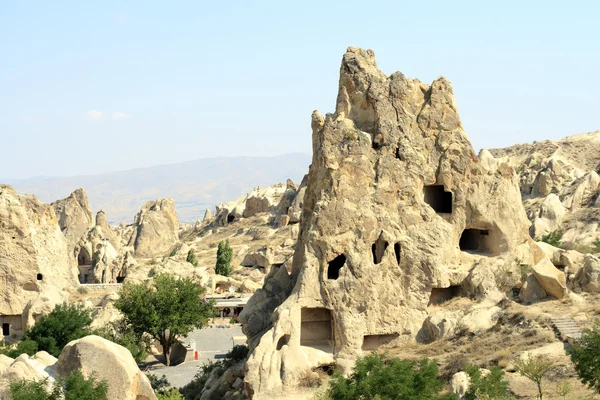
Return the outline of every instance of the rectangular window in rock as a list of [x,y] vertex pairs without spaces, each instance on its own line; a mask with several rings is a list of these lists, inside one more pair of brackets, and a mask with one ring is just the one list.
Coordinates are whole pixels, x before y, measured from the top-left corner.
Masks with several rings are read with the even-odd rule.
[[10,334],[10,325],[7,323],[3,323],[2,326],[2,332],[3,336],[9,336]]
[[432,289],[428,305],[439,305],[444,303],[452,299],[461,295],[461,290],[460,286],[451,286],[447,288],[434,288]]
[[436,213],[452,213],[452,207],[453,197],[452,192],[445,191],[444,185],[430,185],[424,187],[424,201],[428,204],[434,209]]
[[363,337],[363,341],[362,348],[363,351],[374,350],[380,347],[380,346],[385,345],[391,342],[399,337],[399,333],[395,333],[391,334],[386,334],[366,335]]
[[301,308],[301,331],[300,344],[304,346],[333,345],[333,332],[331,310],[324,308]]

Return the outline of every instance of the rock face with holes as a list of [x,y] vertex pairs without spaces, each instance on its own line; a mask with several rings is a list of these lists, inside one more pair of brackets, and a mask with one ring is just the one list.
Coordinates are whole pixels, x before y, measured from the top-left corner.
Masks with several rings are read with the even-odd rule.
[[312,116],[313,158],[304,195],[299,237],[289,274],[280,273],[288,285],[274,285],[274,279],[267,279],[258,301],[251,301],[241,314],[251,349],[245,381],[248,394],[255,397],[281,386],[296,384],[306,369],[335,364],[344,369],[353,365],[356,357],[384,343],[396,344],[416,340],[428,315],[428,306],[433,290],[497,300],[502,296],[497,287],[495,272],[517,276],[519,264],[534,265],[546,256],[528,236],[529,223],[522,205],[516,174],[506,165],[491,165],[480,162],[462,128],[450,82],[442,77],[428,85],[397,72],[388,77],[377,68],[373,52],[350,47],[342,59],[336,112],[325,117],[315,111]]
[[134,247],[136,256],[141,257],[167,256],[179,241],[178,234],[179,223],[174,208],[175,203],[173,199],[166,198],[147,202],[136,216],[134,220],[135,229],[128,245]]
[[501,149],[484,150],[480,156],[486,159],[488,163],[507,163],[514,168],[519,176],[522,199],[528,216],[532,223],[531,234],[537,238],[555,231],[563,231],[562,241],[567,247],[592,246],[595,240],[600,237],[600,178],[597,172],[600,166],[600,131],[576,135],[555,141],[548,140],[531,144],[521,144]]
[[60,230],[55,212],[53,207],[42,203],[34,196],[17,194],[10,186],[0,184],[0,321],[4,333],[19,333],[24,329],[27,322],[21,317],[30,302],[38,304],[31,312],[35,317],[36,309],[43,308],[43,304],[51,308],[66,296],[66,291],[77,285],[77,270],[74,259],[69,253],[67,240]]
[[86,192],[82,189],[77,189],[66,198],[55,202],[51,204],[54,208],[58,221],[59,227],[67,239],[69,250],[72,252],[77,243],[88,229],[94,225],[91,211],[89,206]]

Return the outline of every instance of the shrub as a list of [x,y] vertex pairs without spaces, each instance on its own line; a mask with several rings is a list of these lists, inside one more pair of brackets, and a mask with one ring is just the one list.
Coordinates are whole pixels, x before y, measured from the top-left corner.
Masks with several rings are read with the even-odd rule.
[[[71,341],[81,338],[91,333],[89,327],[92,321],[89,310],[80,305],[68,304],[64,303],[56,306],[54,310],[49,314],[40,318],[40,320],[29,330],[24,333],[23,337],[24,341],[30,340],[37,343],[39,351],[46,351],[57,358],[64,346]],[[29,349],[34,347],[29,343]]]
[[11,381],[9,385],[9,390],[13,400],[107,400],[108,385],[106,381],[97,381],[94,375],[86,379],[80,371],[75,371],[63,378],[57,379],[51,387],[47,380],[37,381],[23,379]]
[[235,345],[225,356],[224,360],[224,364],[226,368],[239,362],[246,359],[249,351],[249,348],[245,345]]
[[600,370],[598,367],[598,360],[600,357],[600,323],[597,319],[592,330],[584,330],[578,344],[569,350],[569,354],[581,382],[585,384],[597,394],[600,394]]
[[539,399],[543,400],[543,378],[553,368],[553,363],[546,355],[538,355],[534,356],[530,356],[526,358],[522,357],[517,358],[514,362],[515,367],[518,373],[534,382],[537,386]]
[[542,235],[541,241],[549,244],[555,247],[561,247],[562,243],[561,239],[563,235],[561,231],[555,231],[543,236]]
[[357,359],[353,373],[347,378],[337,371],[329,383],[329,396],[333,400],[377,399],[384,400],[419,400],[456,399],[455,395],[449,394],[443,396],[439,394],[443,388],[443,384],[438,378],[438,369],[436,363],[425,359],[420,361],[393,359],[386,361],[382,354],[374,353],[368,356]]
[[15,358],[22,354],[27,354],[31,356],[38,352],[38,345],[36,341],[30,340],[23,340],[17,344],[16,348],[6,347],[0,349],[0,353],[12,358]]
[[149,338],[146,336],[138,334],[122,319],[110,323],[100,329],[95,330],[93,334],[100,336],[124,347],[128,349],[137,363],[143,362],[146,358],[148,354],[148,349],[151,344]]
[[467,367],[466,371],[470,379],[470,385],[468,390],[464,397],[465,400],[479,400],[496,399],[494,400],[506,399],[507,394],[508,382],[504,380],[504,371],[500,368],[496,366],[491,368],[489,374],[483,376],[479,367],[472,365]]
[[157,394],[157,399],[160,400],[184,400],[184,396],[176,389],[171,389],[169,391]]
[[215,267],[215,273],[226,277],[231,275],[232,271],[230,263],[232,258],[232,250],[229,244],[229,241],[221,241],[218,245],[216,266]]
[[151,384],[152,388],[157,394],[166,392],[169,387],[170,387],[170,383],[164,374],[160,378],[153,374],[146,374]]
[[193,265],[193,266],[198,267],[198,262],[196,259],[193,249],[190,249],[188,252],[187,256],[186,261]]
[[572,387],[570,382],[566,380],[560,380],[556,385],[556,392],[559,396],[563,396],[563,399],[565,400],[567,399],[567,395],[571,393],[572,391]]

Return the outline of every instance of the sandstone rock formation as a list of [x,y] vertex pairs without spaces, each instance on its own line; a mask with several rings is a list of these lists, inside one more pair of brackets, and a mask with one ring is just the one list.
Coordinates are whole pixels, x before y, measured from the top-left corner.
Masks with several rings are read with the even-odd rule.
[[87,230],[93,225],[92,213],[89,206],[86,192],[81,188],[76,190],[64,199],[56,201],[51,204],[54,208],[58,221],[59,227],[67,239],[69,250],[72,252],[76,244]]
[[135,249],[135,255],[139,257],[167,256],[178,242],[178,219],[174,209],[174,201],[168,198],[147,202],[136,216],[134,222],[135,230],[130,240],[128,245]]
[[353,365],[356,357],[383,344],[414,341],[427,318],[429,303],[459,295],[500,299],[493,273],[500,270],[516,273],[518,264],[536,265],[545,255],[528,236],[529,223],[523,208],[516,175],[509,166],[480,163],[462,128],[449,81],[439,77],[430,86],[398,73],[387,76],[377,68],[373,52],[350,47],[342,60],[336,112],[325,117],[315,111],[312,117],[313,153],[300,224],[300,234],[289,274],[280,268],[253,297],[241,314],[251,349],[245,380],[248,395],[257,397],[282,385],[294,385],[306,369],[335,364],[346,370]]
[[31,307],[34,301],[38,305],[44,303],[50,308],[65,298],[69,289],[77,286],[77,270],[74,259],[69,253],[67,240],[60,230],[53,206],[42,204],[35,196],[18,194],[9,186],[0,184],[0,325],[8,324],[9,334],[20,333],[28,323],[27,315],[21,316],[29,304],[32,317],[37,316],[37,307]]
[[147,376],[140,371],[130,352],[125,348],[98,336],[88,336],[71,342],[62,350],[57,363],[57,370],[60,375],[66,375],[74,371],[79,371],[87,377],[95,373],[98,379],[107,381],[109,385],[108,398],[112,400],[157,400]]
[[43,350],[30,357],[26,354],[22,354],[14,360],[6,356],[0,355],[0,399],[4,399],[9,400],[11,397],[8,389],[10,381],[24,379],[41,381],[48,378],[49,388],[57,377],[56,366],[57,359]]
[[571,136],[557,141],[548,140],[531,144],[521,144],[502,149],[491,149],[483,152],[490,163],[507,163],[515,169],[520,178],[521,193],[527,214],[532,223],[531,236],[539,238],[553,231],[563,231],[563,241],[575,246],[589,246],[600,236],[598,207],[600,207],[600,178],[597,173],[600,166],[600,131]]

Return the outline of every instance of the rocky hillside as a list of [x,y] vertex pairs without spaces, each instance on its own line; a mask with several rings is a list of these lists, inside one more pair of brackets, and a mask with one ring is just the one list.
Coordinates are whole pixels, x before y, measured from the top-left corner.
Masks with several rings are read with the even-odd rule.
[[555,231],[562,231],[562,240],[568,247],[595,250],[592,245],[600,236],[599,226],[600,220],[600,178],[598,174],[600,170],[600,131],[571,136],[557,141],[534,142],[533,144],[521,144],[502,149],[483,150],[480,156],[483,162],[496,165],[507,162],[518,173],[522,200],[532,225],[530,232],[532,237],[539,238]]
[[78,188],[85,188],[92,209],[104,211],[109,222],[115,224],[125,221],[130,222],[143,204],[161,197],[169,197],[175,199],[175,209],[181,221],[194,221],[201,218],[206,208],[212,208],[217,204],[235,199],[251,191],[256,186],[264,187],[277,182],[284,182],[289,178],[298,181],[306,174],[310,161],[310,154],[289,154],[275,157],[253,157],[213,158],[110,173],[100,175],[22,180],[9,180],[2,182],[12,185],[17,192],[34,194],[44,202],[48,203],[67,196]]

